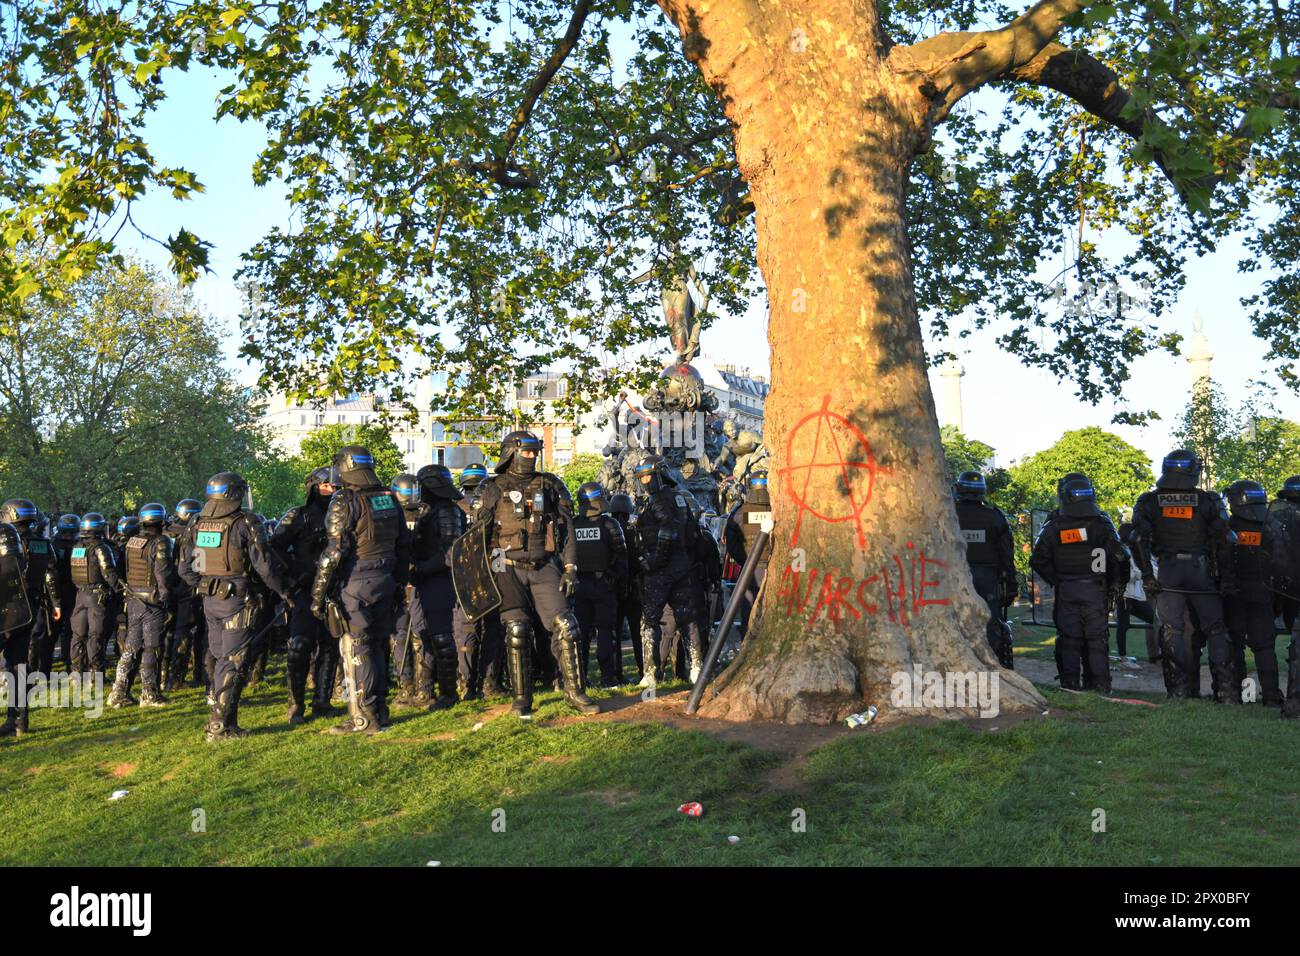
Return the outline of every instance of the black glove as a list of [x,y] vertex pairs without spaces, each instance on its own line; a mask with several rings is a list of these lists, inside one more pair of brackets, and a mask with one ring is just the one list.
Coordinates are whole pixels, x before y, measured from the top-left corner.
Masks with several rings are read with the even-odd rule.
[[313,601],[311,607],[311,612],[313,616],[322,622],[325,622],[327,618],[327,605],[324,599],[317,601]]
[[1151,575],[1144,575],[1142,578],[1142,584],[1148,598],[1152,598],[1160,592],[1161,588],[1155,577]]
[[578,575],[576,567],[572,565],[566,565],[563,572],[561,583],[561,589],[566,598],[571,598],[575,595],[577,587]]
[[1240,589],[1235,580],[1226,580],[1220,582],[1219,589],[1220,595],[1225,598],[1231,598],[1236,597],[1241,593]]

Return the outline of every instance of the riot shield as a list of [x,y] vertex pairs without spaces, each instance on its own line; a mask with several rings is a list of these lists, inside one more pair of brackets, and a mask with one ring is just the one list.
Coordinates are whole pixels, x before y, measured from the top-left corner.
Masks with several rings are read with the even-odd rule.
[[0,635],[28,625],[34,617],[27,597],[23,570],[17,554],[0,555]]
[[488,543],[491,522],[484,520],[473,525],[453,543],[451,550],[451,575],[458,602],[470,623],[475,623],[500,606],[501,597],[491,562],[491,552]]
[[[1033,624],[1054,627],[1054,589],[1036,573],[1031,571],[1030,577],[1031,589],[1031,619]],[[1032,542],[1036,542],[1048,518],[1049,512],[1042,510],[1032,510],[1031,515]]]

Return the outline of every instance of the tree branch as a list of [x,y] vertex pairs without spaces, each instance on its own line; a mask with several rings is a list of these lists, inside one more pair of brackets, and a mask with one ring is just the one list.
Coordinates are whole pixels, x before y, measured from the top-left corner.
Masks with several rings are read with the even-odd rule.
[[1039,0],[1031,8],[1004,27],[989,31],[943,33],[908,46],[894,47],[888,58],[897,71],[925,74],[930,82],[926,91],[935,103],[930,122],[936,123],[942,120],[962,97],[990,81],[1033,60],[1056,36],[1066,19],[1087,7],[1094,0]]
[[[1135,140],[1141,140],[1148,129],[1163,126],[1165,122],[1150,108],[1126,116],[1126,108],[1132,98],[1114,71],[1084,51],[1069,49],[1058,43],[1051,43],[1030,61],[1007,71],[1004,78],[1049,88],[1071,98],[1091,113]],[[1194,190],[1212,191],[1230,175],[1240,172],[1243,163],[1232,163],[1219,172],[1191,180],[1180,180],[1173,171],[1173,156],[1156,148],[1153,152],[1155,162],[1184,199]],[[1300,96],[1293,91],[1273,93],[1264,106],[1277,109],[1300,110]],[[1254,140],[1254,134],[1244,116],[1233,133],[1233,138],[1246,142]]]
[[578,0],[564,36],[559,39],[542,69],[530,82],[509,126],[503,135],[502,150],[491,162],[492,179],[499,185],[509,188],[537,188],[540,184],[536,174],[526,171],[512,175],[508,158],[518,138],[527,124],[537,103],[551,81],[576,45],[590,8],[590,0]]

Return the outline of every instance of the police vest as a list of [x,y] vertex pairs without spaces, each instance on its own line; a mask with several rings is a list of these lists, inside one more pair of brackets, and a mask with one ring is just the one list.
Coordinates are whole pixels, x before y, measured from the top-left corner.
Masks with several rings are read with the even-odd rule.
[[96,586],[102,583],[102,577],[99,565],[94,556],[95,551],[103,546],[102,542],[95,540],[79,540],[72,550],[70,560],[70,573],[73,584],[79,587]]
[[1233,549],[1234,565],[1239,582],[1266,582],[1269,578],[1267,557],[1264,546],[1264,523],[1233,516],[1229,520],[1229,524],[1236,535],[1236,543]]
[[1099,571],[1093,569],[1094,553],[1097,548],[1104,548],[1103,537],[1103,526],[1098,519],[1089,517],[1071,518],[1058,515],[1045,532],[1052,535],[1050,540],[1055,569],[1059,577],[1073,579],[1105,576],[1105,566]]
[[244,517],[242,511],[222,517],[196,517],[193,533],[194,555],[193,567],[203,579],[214,578],[234,578],[246,576],[248,571],[247,556],[244,549],[235,543],[232,532],[235,524]]
[[967,560],[970,565],[997,567],[1000,561],[995,543],[1003,522],[1001,513],[992,507],[979,503],[958,500],[956,504],[956,509],[962,536],[967,545]]
[[131,594],[141,600],[157,600],[157,591],[153,573],[151,543],[161,540],[158,536],[142,534],[134,537],[125,545],[125,574],[127,587]]
[[1155,554],[1182,552],[1204,552],[1208,543],[1208,526],[1201,513],[1201,508],[1204,492],[1196,489],[1186,490],[1159,490],[1150,493],[1154,500],[1152,547]]
[[39,586],[43,583],[48,568],[54,557],[50,542],[46,539],[34,537],[25,541],[27,553],[27,579]]
[[[759,534],[762,530],[764,522],[771,520],[771,503],[756,503],[746,500],[735,513],[734,519],[744,539],[746,555],[752,552]],[[769,548],[760,560],[760,567],[765,567],[771,552]]]
[[354,532],[356,558],[363,560],[393,559],[396,554],[396,546],[404,522],[403,511],[394,495],[382,487],[354,492],[362,508]]
[[577,569],[581,572],[604,572],[609,569],[611,562],[609,535],[604,526],[605,520],[601,515],[593,517],[574,517],[573,522],[573,532],[575,540]]
[[552,553],[556,551],[553,522],[556,506],[553,495],[542,475],[537,475],[517,489],[500,488],[501,497],[496,507],[495,515],[498,528],[498,546],[508,552],[526,552],[542,550]]

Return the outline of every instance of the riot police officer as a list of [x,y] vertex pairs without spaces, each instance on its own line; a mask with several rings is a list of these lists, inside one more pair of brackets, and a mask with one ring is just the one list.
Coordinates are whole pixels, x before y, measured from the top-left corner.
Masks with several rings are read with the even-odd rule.
[[198,593],[207,627],[208,645],[213,666],[210,676],[210,710],[205,736],[209,742],[246,737],[248,732],[238,726],[238,707],[248,668],[254,625],[261,611],[254,577],[292,604],[289,586],[270,557],[263,526],[241,507],[248,488],[244,479],[235,472],[220,472],[209,479],[205,488],[207,499],[184,538],[178,565],[179,574]]
[[1084,656],[1093,688],[1106,695],[1112,689],[1109,668],[1108,595],[1122,601],[1129,574],[1129,556],[1110,519],[1097,508],[1093,485],[1082,474],[1058,485],[1058,509],[1042,527],[1031,557],[1031,566],[1055,591],[1056,621],[1060,649],[1061,687],[1070,690],[1083,690]]
[[[464,495],[454,485],[448,468],[435,463],[421,468],[416,476],[400,476],[392,486],[402,503],[412,540],[412,561],[403,614],[399,618],[393,647],[405,650],[409,668],[398,667],[399,677],[413,671],[413,683],[402,687],[410,705],[436,710],[453,706],[457,700],[457,651],[453,631],[454,588],[451,581],[449,560],[451,545],[466,529],[467,517],[458,503]],[[434,697],[433,687],[436,675],[439,696]]]
[[[44,641],[49,629],[45,619],[47,614],[56,620],[63,615],[57,567],[48,542],[35,534],[39,513],[34,503],[26,499],[9,499],[0,506],[0,521],[12,526],[18,535],[24,560],[23,586],[31,616],[29,621],[3,635],[3,664],[5,672],[10,675],[11,687],[16,689],[22,666],[27,665],[31,643]],[[11,699],[4,725],[0,726],[0,736],[23,735],[28,731],[28,708]]]
[[578,623],[568,603],[577,588],[576,542],[572,532],[572,507],[569,492],[559,477],[536,469],[543,442],[528,431],[514,431],[503,439],[495,476],[481,496],[478,520],[493,522],[488,530],[489,543],[498,550],[503,569],[494,573],[501,596],[500,613],[507,635],[507,658],[515,696],[513,707],[521,719],[531,719],[533,678],[532,669],[533,616],[550,629],[552,651],[560,665],[566,700],[582,714],[596,713],[600,709],[585,693],[578,655]]
[[[743,568],[750,551],[763,527],[771,522],[771,507],[768,486],[768,473],[760,470],[752,473],[747,484],[747,493],[743,500],[728,514],[724,533],[728,557]],[[755,574],[743,596],[739,611],[742,631],[748,631],[750,613],[760,585],[765,575],[771,551],[769,547],[760,558]]]
[[[627,494],[617,493],[609,499],[609,512],[619,523],[623,532],[627,553],[628,579],[623,592],[618,595],[618,606],[616,611],[615,646],[616,679],[619,685],[625,684],[622,666],[622,629],[626,624],[640,678],[644,673],[642,642],[640,636],[642,616],[641,585],[643,572],[638,537],[635,531],[635,515],[633,501]],[[658,652],[656,647],[656,655],[652,662],[653,667],[658,668]]]
[[50,542],[60,588],[60,602],[63,612],[52,624],[47,648],[41,648],[33,665],[34,670],[49,675],[53,669],[53,647],[58,646],[65,669],[71,670],[71,617],[77,591],[71,580],[70,557],[78,535],[80,519],[76,514],[64,514],[59,517],[54,534]]
[[72,674],[86,679],[93,672],[103,673],[105,644],[111,633],[112,620],[109,615],[110,598],[122,590],[122,581],[110,546],[104,539],[106,521],[100,513],[91,512],[82,516],[79,536],[70,556],[70,578],[77,590],[72,612],[70,657]]
[[[703,663],[701,635],[694,604],[692,575],[699,531],[684,490],[678,488],[662,456],[649,455],[633,469],[634,477],[649,494],[637,524],[643,570],[643,609],[641,636],[643,661],[654,661],[655,647],[661,644],[661,623],[665,606],[671,605],[677,628],[686,637],[690,671],[696,673]],[[646,662],[640,686],[653,688],[662,678],[662,669]]]
[[967,545],[966,555],[975,589],[987,605],[990,616],[987,626],[987,637],[1002,666],[1010,669],[1015,667],[1010,633],[1004,618],[1005,610],[1014,600],[1016,592],[1013,539],[1010,528],[1002,512],[985,501],[987,488],[983,475],[974,471],[966,471],[959,476],[953,487],[956,510],[960,528]]
[[598,482],[585,482],[578,490],[578,513],[573,520],[578,581],[574,597],[574,610],[581,634],[580,667],[584,679],[588,672],[591,642],[595,638],[601,687],[618,687],[614,632],[617,622],[617,595],[625,591],[628,574],[626,546],[621,525],[608,511],[606,491]]
[[1229,525],[1236,537],[1230,551],[1239,593],[1224,600],[1224,618],[1232,643],[1234,679],[1239,686],[1246,676],[1245,649],[1249,647],[1254,657],[1259,684],[1261,702],[1266,706],[1276,708],[1282,704],[1276,648],[1276,631],[1274,621],[1275,582],[1286,573],[1286,543],[1281,525],[1269,512],[1267,491],[1257,482],[1239,479],[1227,487],[1226,494],[1230,514]]
[[[204,667],[206,652],[206,621],[202,611],[202,600],[182,577],[178,582],[175,593],[175,609],[165,657],[163,684],[164,693],[183,685],[193,657],[193,687],[206,685],[210,677]],[[202,510],[202,504],[193,498],[186,498],[177,503],[173,516],[163,532],[172,541],[172,553],[179,559],[185,538],[192,529],[194,518]]]
[[349,690],[350,719],[329,732],[375,734],[387,725],[387,657],[383,645],[392,633],[395,594],[406,585],[410,560],[410,538],[398,500],[376,477],[372,454],[363,446],[345,446],[335,455],[333,467],[336,489],[326,512],[326,545],[320,557],[312,591],[312,613],[340,639],[342,660]]
[[[1202,465],[1195,454],[1180,448],[1166,456],[1155,489],[1140,496],[1134,508],[1132,544],[1147,595],[1153,597],[1161,629],[1161,651],[1168,696],[1182,698],[1199,693],[1200,676],[1193,636],[1187,629],[1184,616],[1190,609],[1208,643],[1211,670],[1219,703],[1241,703],[1241,689],[1233,670],[1231,641],[1224,621],[1221,594],[1232,597],[1237,593],[1227,513],[1222,500],[1216,493],[1197,488]],[[1153,571],[1152,558],[1158,560],[1158,575]]]
[[140,707],[164,706],[167,701],[160,691],[158,660],[174,586],[178,579],[170,539],[162,533],[167,512],[160,503],[148,503],[139,510],[139,533],[128,538],[125,544],[124,578],[127,598],[126,605],[127,633],[123,655],[118,664],[114,687],[108,701],[110,707],[124,707],[135,703],[130,691],[135,669],[139,668],[142,686]]
[[[1300,475],[1294,475],[1287,478],[1273,501],[1269,502],[1268,509],[1271,517],[1276,520],[1283,536],[1289,539],[1293,525],[1300,525],[1296,518],[1300,515]],[[1275,608],[1277,613],[1281,615],[1286,629],[1291,630],[1300,611],[1300,595],[1290,596],[1280,594],[1275,596]]]
[[277,553],[288,569],[287,579],[293,591],[293,606],[290,614],[287,665],[290,702],[287,716],[291,727],[305,722],[306,688],[309,670],[314,676],[312,715],[326,717],[334,714],[330,698],[338,662],[338,642],[312,613],[310,596],[319,559],[325,547],[325,518],[328,504],[335,491],[329,468],[317,468],[305,478],[306,502],[285,512],[269,542],[271,549]]

